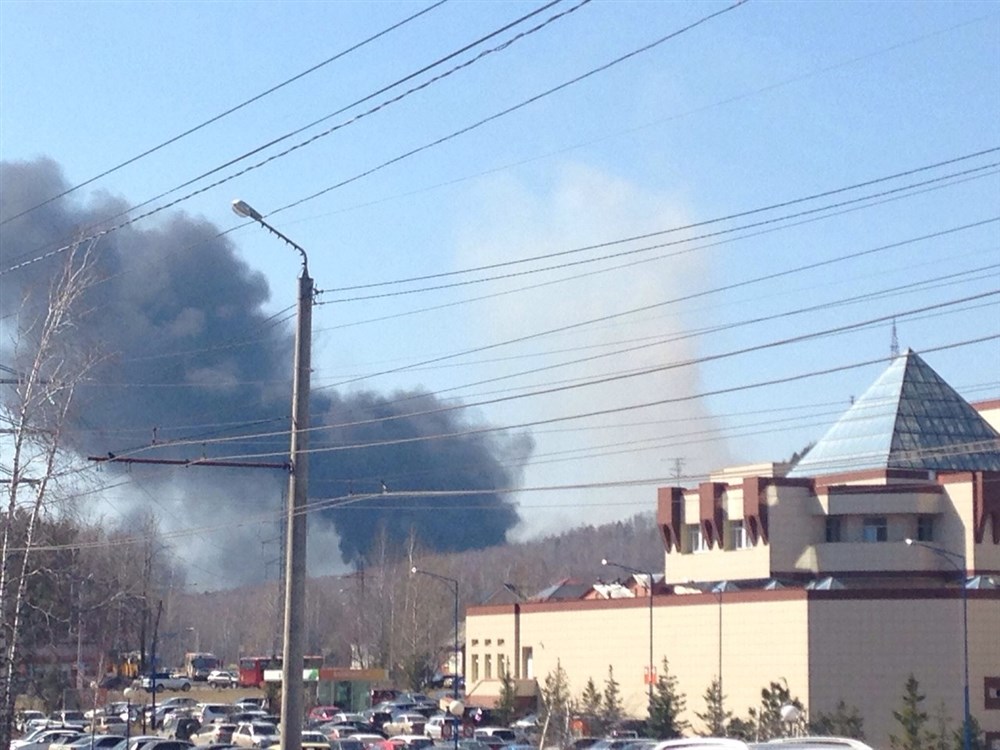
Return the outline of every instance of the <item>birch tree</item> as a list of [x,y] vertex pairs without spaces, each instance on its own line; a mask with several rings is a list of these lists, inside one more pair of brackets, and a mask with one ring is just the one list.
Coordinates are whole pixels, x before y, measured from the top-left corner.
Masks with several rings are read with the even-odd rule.
[[81,351],[80,344],[85,338],[79,326],[86,313],[86,294],[96,281],[93,262],[94,242],[74,246],[65,254],[63,264],[54,277],[43,305],[26,299],[16,330],[13,364],[4,394],[3,416],[9,466],[4,466],[6,489],[0,532],[0,747],[6,747],[11,737],[16,694],[15,678],[19,661],[27,586],[34,572],[33,555],[38,527],[46,512],[59,501],[64,432],[78,385],[96,361]]

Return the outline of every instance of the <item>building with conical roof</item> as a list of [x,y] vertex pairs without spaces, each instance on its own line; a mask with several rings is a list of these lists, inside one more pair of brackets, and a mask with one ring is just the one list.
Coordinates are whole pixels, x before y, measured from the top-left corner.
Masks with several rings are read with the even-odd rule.
[[589,678],[599,682],[612,665],[628,714],[645,717],[650,675],[654,681],[664,659],[687,700],[687,719],[696,731],[703,730],[696,715],[707,710],[701,698],[714,680],[720,680],[727,710],[740,718],[759,708],[762,688],[779,681],[804,703],[810,717],[835,713],[840,701],[863,717],[866,737],[874,747],[888,746],[907,677],[916,676],[928,710],[944,711],[954,730],[962,725],[965,693],[990,750],[1000,746],[1000,400],[970,405],[915,352],[900,354],[797,464],[767,463],[720,470],[696,487],[660,487],[657,492],[657,520],[664,548],[664,578],[652,597],[587,598],[571,601],[530,601],[470,608],[467,613],[469,702],[490,703],[499,693],[501,671],[486,673],[477,665],[502,664],[524,692],[558,668],[565,671],[573,694],[581,692]]

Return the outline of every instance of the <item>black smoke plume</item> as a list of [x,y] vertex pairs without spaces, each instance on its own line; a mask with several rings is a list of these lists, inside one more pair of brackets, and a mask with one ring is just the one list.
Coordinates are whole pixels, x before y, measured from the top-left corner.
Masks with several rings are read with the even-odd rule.
[[[94,290],[85,334],[108,358],[80,392],[71,440],[80,454],[141,455],[151,457],[249,456],[286,450],[293,337],[289,322],[275,323],[262,309],[270,294],[265,278],[237,257],[232,244],[213,224],[178,212],[157,220],[141,223],[107,234],[97,244],[101,282]],[[310,501],[330,500],[310,518],[311,528],[331,524],[338,534],[340,558],[348,562],[367,555],[378,535],[397,545],[412,532],[426,547],[444,552],[500,544],[519,518],[510,496],[489,490],[516,486],[521,475],[506,466],[523,464],[533,448],[530,436],[481,431],[463,410],[441,410],[448,405],[433,394],[416,390],[407,394],[313,392],[312,426],[362,424],[317,431],[311,436]],[[278,471],[266,480],[243,473],[235,480],[205,469],[182,469],[177,473],[155,473],[146,483],[165,496],[170,489],[174,498],[157,505],[175,512],[178,528],[280,507],[285,480]],[[125,207],[120,200],[102,195],[83,205],[71,195],[0,226],[0,267],[6,269],[59,247]],[[57,164],[49,160],[0,163],[0,219],[17,214],[68,188]],[[44,292],[64,257],[59,254],[0,275],[0,307],[8,340],[26,292]],[[240,562],[258,548],[237,537],[214,545],[218,564],[228,564],[232,582],[254,578]],[[462,436],[384,445],[367,449],[324,452],[323,448],[465,432]],[[475,494],[418,498],[394,493],[467,489]],[[278,434],[218,445],[212,439],[252,433]],[[204,441],[203,445],[172,449],[167,443],[184,437]],[[126,471],[120,465],[108,465],[107,471]],[[9,346],[0,356],[9,365]],[[382,496],[383,482],[392,494]]]

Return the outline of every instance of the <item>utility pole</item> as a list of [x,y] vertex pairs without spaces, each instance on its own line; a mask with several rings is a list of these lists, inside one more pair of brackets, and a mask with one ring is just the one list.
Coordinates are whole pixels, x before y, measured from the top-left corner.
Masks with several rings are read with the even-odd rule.
[[308,485],[308,443],[313,283],[308,271],[308,259],[304,249],[267,223],[259,212],[243,201],[237,200],[232,203],[233,212],[256,222],[298,251],[302,258],[302,270],[299,276],[292,399],[292,415],[287,517],[284,634],[282,673],[281,740],[282,750],[301,750],[304,693],[304,634]]

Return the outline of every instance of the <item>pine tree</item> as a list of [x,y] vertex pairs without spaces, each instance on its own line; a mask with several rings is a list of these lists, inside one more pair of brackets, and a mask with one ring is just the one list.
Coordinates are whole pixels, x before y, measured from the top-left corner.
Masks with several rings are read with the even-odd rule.
[[717,677],[712,680],[710,685],[706,690],[703,697],[706,707],[705,713],[696,713],[697,718],[701,720],[705,726],[705,733],[701,736],[725,737],[729,735],[729,725],[733,717],[732,712],[725,710],[725,697],[722,691],[721,681]]
[[618,682],[614,679],[613,668],[610,664],[608,670],[608,675],[605,685],[600,716],[605,733],[617,726],[624,716],[624,707],[622,701]]
[[[762,741],[783,736],[803,727],[804,706],[798,698],[792,696],[786,682],[782,680],[770,682],[769,687],[761,689],[761,707],[749,709],[750,722],[754,725],[756,738]],[[797,721],[790,724],[783,719],[782,710],[785,706],[792,706],[799,710],[801,716]]]
[[540,718],[544,720],[544,726],[542,742],[546,744],[564,745],[570,733],[568,727],[570,714],[572,710],[572,701],[569,693],[568,676],[565,670],[561,667],[561,662],[557,660],[556,670],[546,676],[541,692],[542,700]]
[[651,736],[660,739],[670,739],[682,737],[685,730],[689,729],[689,723],[679,718],[686,708],[686,696],[678,690],[678,681],[675,675],[669,672],[668,660],[664,658],[662,662],[662,668],[656,683],[649,707],[649,718],[647,724],[648,730]]
[[863,723],[863,718],[859,713],[857,708],[853,706],[848,707],[844,700],[840,700],[832,714],[821,713],[815,720],[810,723],[810,732],[820,735],[846,737],[860,740],[864,740]]
[[504,670],[501,676],[501,685],[497,703],[493,711],[493,714],[497,723],[503,726],[507,726],[513,720],[516,707],[516,687],[513,679],[508,670]]
[[593,679],[589,677],[580,701],[580,712],[585,718],[589,726],[589,734],[603,735],[605,731],[603,724],[603,697],[596,687]]
[[927,750],[932,740],[931,734],[926,728],[929,718],[927,712],[922,710],[921,706],[926,696],[920,692],[919,682],[911,673],[906,682],[902,699],[902,708],[898,711],[893,711],[893,716],[902,729],[900,736],[890,735],[890,746],[895,750]]
[[[969,733],[970,737],[969,750],[987,750],[984,734],[978,722],[974,716],[969,716]],[[955,730],[952,736],[953,742],[952,747],[956,750],[964,750],[965,744],[963,731],[964,725],[964,719]]]

